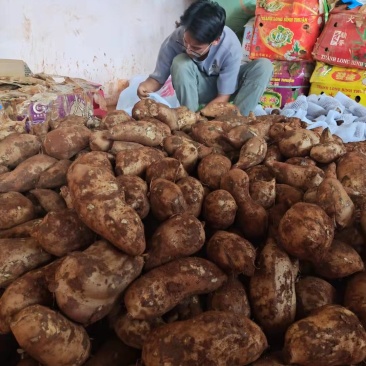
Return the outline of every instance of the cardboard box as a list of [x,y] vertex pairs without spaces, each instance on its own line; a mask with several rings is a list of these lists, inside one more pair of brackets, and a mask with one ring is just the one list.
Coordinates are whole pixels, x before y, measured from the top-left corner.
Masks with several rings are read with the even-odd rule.
[[336,13],[332,13],[329,18],[321,35],[315,45],[313,52],[314,59],[333,65],[345,67],[353,67],[362,69],[366,69],[366,18],[365,14]]
[[298,1],[290,0],[257,0],[255,15],[267,15],[278,16],[282,15],[303,16],[312,16],[324,13],[323,12],[323,4],[322,0],[296,0]]
[[0,76],[28,76],[32,73],[28,66],[25,62],[21,60],[9,59],[0,59]]
[[319,94],[324,93],[331,96],[335,96],[339,91],[358,102],[362,105],[366,107],[366,71],[355,68],[347,68],[326,64],[322,62],[317,62],[316,67],[310,79],[311,84],[310,91],[311,94]]
[[255,28],[252,40],[250,52],[250,58],[255,59],[261,57],[268,58],[274,60],[287,60],[291,61],[312,60],[312,51],[317,38],[320,32],[322,21],[322,16],[303,16],[299,17],[287,16],[263,16],[256,16]]
[[242,44],[242,48],[243,52],[242,59],[241,63],[243,64],[249,62],[250,60],[249,55],[250,57],[250,51],[251,43],[253,35],[255,19],[255,17],[253,17],[245,24],[244,28],[244,32]]
[[314,62],[300,62],[278,61],[273,61],[274,73],[269,86],[262,96],[260,103],[263,107],[274,108],[282,108],[285,104],[296,100],[299,95],[308,95],[310,84],[310,78],[315,66]]

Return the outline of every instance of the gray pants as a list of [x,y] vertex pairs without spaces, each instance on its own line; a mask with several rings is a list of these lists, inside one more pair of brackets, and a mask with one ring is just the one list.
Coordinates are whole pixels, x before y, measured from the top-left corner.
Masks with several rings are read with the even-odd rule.
[[[208,76],[200,71],[195,63],[185,54],[180,54],[174,58],[171,69],[172,82],[178,99],[181,104],[196,112],[201,104],[206,104],[218,96],[217,85],[217,76]],[[256,107],[273,74],[273,65],[268,59],[260,58],[243,65],[241,65],[238,77],[238,89],[230,98],[245,116]]]

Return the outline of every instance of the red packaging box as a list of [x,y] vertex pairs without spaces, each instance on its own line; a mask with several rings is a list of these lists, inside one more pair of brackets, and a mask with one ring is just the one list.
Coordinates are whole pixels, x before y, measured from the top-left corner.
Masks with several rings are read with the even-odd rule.
[[322,23],[322,16],[302,16],[298,17],[288,16],[265,16],[257,15],[256,20],[255,27],[251,44],[250,57],[252,59],[263,57],[275,60],[286,60],[291,61],[312,60],[312,51],[317,38],[319,35]]
[[255,14],[258,15],[273,15],[278,16],[282,15],[303,16],[308,16],[321,14],[323,11],[322,7],[319,5],[323,4],[317,0],[299,0],[295,1],[291,0],[257,0]]
[[315,45],[313,52],[314,59],[333,65],[345,67],[353,67],[361,69],[366,69],[366,17],[364,14],[340,13],[332,13],[329,18],[321,35]]

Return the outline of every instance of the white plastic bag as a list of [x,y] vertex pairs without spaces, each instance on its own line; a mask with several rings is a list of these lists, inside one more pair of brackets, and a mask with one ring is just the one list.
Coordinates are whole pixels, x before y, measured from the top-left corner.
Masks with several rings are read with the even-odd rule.
[[[122,110],[126,111],[131,116],[133,107],[140,99],[137,94],[137,89],[140,83],[146,80],[147,76],[139,75],[131,79],[128,87],[121,92],[118,101],[116,108],[118,110]],[[179,107],[179,102],[176,96],[171,81],[170,76],[169,78],[162,88],[157,92],[149,94],[149,98],[154,100],[157,102],[162,103],[172,108]]]

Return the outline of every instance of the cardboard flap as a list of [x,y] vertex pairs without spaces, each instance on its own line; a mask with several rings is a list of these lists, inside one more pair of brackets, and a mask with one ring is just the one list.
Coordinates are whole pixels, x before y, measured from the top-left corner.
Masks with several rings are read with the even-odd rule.
[[9,59],[0,59],[0,76],[11,76],[18,77],[27,76],[31,74],[31,72],[28,66],[25,62],[21,60]]

